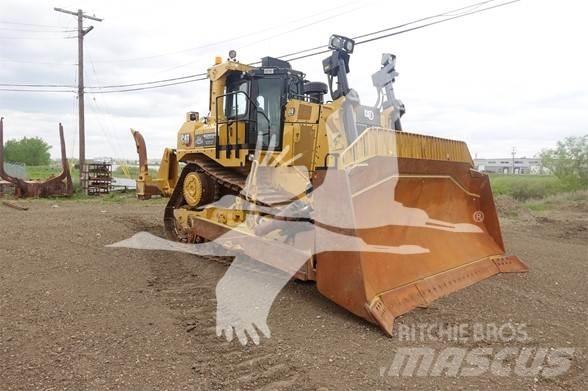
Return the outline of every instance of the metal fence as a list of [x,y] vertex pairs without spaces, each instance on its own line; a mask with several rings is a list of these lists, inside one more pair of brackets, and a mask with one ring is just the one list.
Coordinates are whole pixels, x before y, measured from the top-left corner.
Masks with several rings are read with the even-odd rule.
[[4,162],[4,167],[5,171],[8,175],[22,179],[26,179],[27,175],[26,170],[26,165],[22,164]]

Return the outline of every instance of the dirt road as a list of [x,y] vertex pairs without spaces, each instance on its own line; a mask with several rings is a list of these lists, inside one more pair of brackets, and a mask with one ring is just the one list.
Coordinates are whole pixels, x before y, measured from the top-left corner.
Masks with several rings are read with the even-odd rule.
[[0,390],[190,390],[231,389],[394,389],[583,390],[588,382],[586,349],[588,345],[588,297],[586,283],[588,256],[587,210],[570,210],[529,218],[503,219],[503,228],[508,250],[528,262],[531,272],[526,275],[500,275],[438,301],[426,309],[416,310],[398,319],[397,327],[424,324],[454,325],[465,324],[523,324],[529,338],[513,344],[518,348],[575,348],[570,368],[564,375],[550,379],[539,376],[499,376],[487,373],[471,377],[433,376],[387,376],[387,369],[401,347],[426,346],[439,351],[449,346],[470,349],[481,346],[497,349],[505,346],[504,341],[406,341],[387,337],[376,327],[353,316],[319,295],[313,284],[291,282],[276,299],[269,320],[273,338],[262,340],[261,346],[242,346],[236,341],[229,343],[215,336],[216,284],[226,270],[226,266],[188,255],[105,248],[142,230],[161,235],[163,201],[138,202],[130,199],[122,203],[95,201],[38,201],[22,202],[31,208],[24,212],[0,206]]

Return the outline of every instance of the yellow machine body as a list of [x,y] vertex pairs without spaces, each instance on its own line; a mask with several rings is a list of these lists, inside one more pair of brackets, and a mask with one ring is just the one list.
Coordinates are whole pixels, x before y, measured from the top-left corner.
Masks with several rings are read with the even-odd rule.
[[[402,131],[389,126],[399,119],[398,105],[375,110],[356,105],[353,120],[359,123],[360,112],[367,118],[354,138],[344,124],[353,100],[351,93],[338,96],[331,102],[323,102],[321,96],[286,92],[280,99],[279,120],[275,129],[271,128],[278,111],[272,112],[268,96],[256,97],[256,83],[279,74],[288,80],[304,80],[304,75],[296,73],[279,62],[266,61],[259,69],[230,60],[209,68],[210,90],[210,114],[202,118],[198,113],[189,113],[177,136],[177,146],[164,165],[172,172],[160,172],[163,178],[149,181],[145,170],[140,171],[145,185],[155,184],[162,194],[171,196],[165,215],[165,225],[169,238],[190,243],[231,238],[224,243],[228,246],[252,239],[263,239],[281,248],[290,243],[282,235],[284,229],[268,229],[260,235],[260,221],[278,220],[287,203],[296,201],[308,204],[315,212],[309,222],[317,227],[311,235],[327,232],[359,239],[368,246],[392,246],[397,252],[324,248],[316,236],[306,249],[294,248],[290,251],[308,250],[310,255],[303,265],[287,265],[280,259],[259,261],[291,272],[294,278],[317,281],[318,290],[327,297],[355,314],[379,325],[391,335],[394,318],[416,307],[425,306],[433,300],[498,273],[527,271],[526,267],[518,258],[506,256],[488,176],[475,170],[466,143]],[[350,219],[340,227],[329,224],[344,212],[349,212]],[[240,116],[239,103],[256,112]],[[229,205],[215,202],[228,196],[235,200]],[[176,161],[185,165],[178,179]],[[263,131],[264,116],[267,122],[269,138]],[[405,252],[406,248],[421,250]],[[252,134],[258,137],[251,143]]]

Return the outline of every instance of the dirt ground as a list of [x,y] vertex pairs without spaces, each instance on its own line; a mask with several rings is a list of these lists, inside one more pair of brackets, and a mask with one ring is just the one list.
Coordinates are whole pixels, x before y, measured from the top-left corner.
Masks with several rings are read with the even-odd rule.
[[481,345],[497,349],[506,345],[501,341],[462,342],[444,341],[407,342],[385,336],[379,328],[353,316],[321,296],[313,284],[290,282],[277,298],[268,320],[273,335],[258,346],[241,346],[235,339],[231,344],[215,336],[216,284],[226,270],[226,265],[184,254],[105,248],[140,231],[162,234],[163,201],[138,202],[130,199],[120,203],[100,201],[22,201],[31,209],[22,212],[0,205],[0,390],[191,390],[228,389],[366,390],[377,389],[412,390],[585,390],[587,382],[588,313],[587,272],[588,255],[588,210],[573,208],[531,215],[527,212],[501,221],[508,251],[529,263],[530,273],[496,276],[399,318],[395,327],[429,324],[513,323],[525,325],[529,338],[515,347],[575,348],[570,370],[556,378],[484,375],[472,377],[407,377],[381,376],[381,368],[389,367],[396,351],[401,347],[425,345],[438,350],[451,345],[471,349]]

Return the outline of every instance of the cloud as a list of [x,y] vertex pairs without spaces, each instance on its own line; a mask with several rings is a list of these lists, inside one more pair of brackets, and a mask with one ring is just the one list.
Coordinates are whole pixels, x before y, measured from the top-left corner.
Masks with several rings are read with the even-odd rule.
[[[352,57],[350,80],[367,105],[375,102],[375,91],[371,84],[371,74],[378,70],[381,52],[394,52],[398,57],[397,94],[407,105],[405,129],[442,137],[463,139],[479,157],[507,156],[514,144],[522,154],[531,156],[566,136],[585,134],[587,123],[588,60],[584,51],[578,49],[575,38],[588,35],[583,18],[586,6],[580,1],[570,1],[560,7],[546,0],[530,1],[357,47]],[[350,1],[298,2],[298,7],[286,10],[269,0],[261,0],[252,8],[237,2],[223,2],[222,9],[239,9],[220,18],[211,17],[218,6],[204,3],[169,0],[164,5],[154,1],[135,2],[74,0],[49,1],[43,6],[32,0],[3,0],[1,20],[75,28],[75,17],[54,12],[53,6],[85,10],[104,18],[102,23],[87,21],[96,27],[86,38],[86,82],[88,86],[132,83],[199,73],[212,63],[215,55],[225,55],[231,47],[237,49],[239,58],[246,63],[267,55],[275,56],[325,43],[331,33],[356,35],[471,3],[464,0],[432,1]],[[173,146],[186,111],[193,110],[205,113],[208,108],[208,84],[201,82],[148,91],[119,94],[87,95],[87,156],[137,157],[128,128],[141,129],[147,141],[151,157],[158,157],[165,146]],[[0,82],[19,82],[75,84],[77,56],[75,39],[62,39],[66,34],[30,34],[11,32],[11,36],[40,36],[38,40],[6,40],[7,32],[0,34]],[[56,124],[61,120],[66,127],[69,155],[76,154],[77,125],[74,94],[21,94],[0,92],[0,115],[7,117],[9,137],[39,136],[58,146]],[[310,80],[325,81],[319,56],[292,63],[294,67],[305,72]]]

